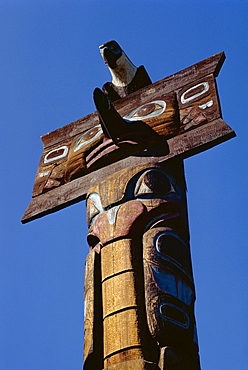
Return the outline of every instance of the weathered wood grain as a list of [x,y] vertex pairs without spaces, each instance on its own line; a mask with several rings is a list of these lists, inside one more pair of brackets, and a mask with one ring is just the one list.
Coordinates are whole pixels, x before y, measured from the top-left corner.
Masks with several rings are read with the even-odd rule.
[[94,315],[94,273],[95,255],[94,251],[88,254],[86,261],[85,271],[84,286],[84,309],[85,313],[84,324],[84,363],[87,357],[93,352],[93,337]]
[[136,273],[133,266],[133,260],[136,251],[133,245],[133,241],[129,239],[122,239],[104,246],[101,251],[102,285],[103,320],[104,342],[104,364],[106,369],[111,364],[119,364],[126,359],[132,360],[142,358],[142,353],[139,323],[139,319],[136,287],[137,283]]
[[[103,369],[105,370],[131,370],[129,369],[138,370],[157,370],[161,369],[154,363],[147,361],[143,359],[138,359],[140,360],[128,360],[124,362],[121,363],[117,363],[113,365],[111,365],[106,368]],[[135,349],[131,350],[133,351],[133,352],[138,350]]]
[[193,358],[191,362],[198,365],[198,348],[194,333],[195,322],[193,309],[195,296],[189,249],[188,222],[186,204],[185,183],[182,160],[177,157],[162,163],[151,164],[147,163],[125,168],[101,180],[89,189],[87,196],[87,209],[89,230],[87,239],[91,247],[100,244],[99,255],[101,259],[102,291],[102,315],[104,339],[104,369],[113,368],[128,368],[132,366],[147,368],[145,358],[154,369],[165,369],[170,361],[170,353],[163,351],[163,347],[170,347],[172,356],[180,361],[180,369],[199,369],[199,366],[188,366],[188,358]]
[[[157,142],[156,147],[146,149],[142,152],[142,145],[126,145],[118,147],[106,141],[99,129],[99,119],[96,112],[50,133],[42,137],[44,149],[39,165],[32,194],[35,198],[30,203],[22,219],[24,223],[66,207],[83,199],[88,188],[104,177],[122,168],[140,163],[153,162],[160,162],[179,155],[183,158],[196,154],[230,138],[235,136],[234,131],[221,120],[221,111],[215,81],[216,77],[225,58],[224,53],[219,53],[188,68],[154,83],[116,102],[115,106],[121,116],[130,119],[138,116],[148,126],[154,130],[160,139],[164,137],[168,141],[161,144],[154,139],[150,144]],[[159,114],[154,116],[148,115],[157,110]],[[166,111],[160,109],[165,103]]]
[[168,139],[182,133],[221,117],[218,97],[213,73],[190,83],[172,92],[161,95],[161,91],[156,88],[152,94],[139,99],[128,100],[119,112],[126,119],[130,121],[125,127],[123,134],[118,133],[123,139],[119,139],[119,143],[114,142],[109,138],[105,138],[99,123],[87,131],[71,138],[66,138],[61,142],[45,148],[41,158],[36,176],[32,195],[33,197],[53,189],[95,170],[151,147],[164,139]]
[[[125,239],[125,243],[121,240],[117,240],[113,243],[109,243],[107,247],[103,249],[101,254],[102,266],[102,282],[109,278],[124,271],[129,271],[133,270],[133,259],[135,255],[135,250],[133,251],[134,247],[132,243],[131,239]],[[111,259],[110,256],[114,256]]]
[[[108,357],[112,354],[114,354],[118,351],[134,347],[141,347],[141,339],[139,335],[139,323],[138,316],[139,318],[139,313],[137,308],[131,308],[126,310],[118,312],[114,315],[106,317],[104,320],[104,358]],[[116,333],[120,333],[117,338]]]
[[[131,156],[122,160],[95,171],[75,180],[32,199],[21,221],[25,223],[43,216],[57,211],[70,205],[78,202],[84,199],[89,188],[102,179],[123,168],[142,163],[151,163],[162,162],[168,159],[179,155],[183,158],[187,158],[210,148],[235,136],[235,132],[221,119],[217,119],[206,124],[172,138],[167,141],[169,152],[168,154],[151,157],[145,154],[138,156]],[[168,152],[168,148],[163,148],[163,151]]]
[[[123,106],[128,112],[129,108],[129,105],[133,100],[140,101],[142,106],[142,101],[153,95],[155,91],[159,91],[161,95],[168,93],[212,73],[216,78],[225,59],[225,55],[224,52],[220,52],[183,70],[162,79],[152,84],[131,94],[127,97],[117,101],[114,105],[116,109],[122,113]],[[80,119],[51,132],[41,137],[44,148],[45,148],[63,141],[66,138],[72,137],[89,129],[99,123],[97,112],[94,112]]]
[[[177,81],[178,75],[173,75],[172,83],[164,85],[166,78],[143,89],[137,95],[124,98],[116,103],[116,108],[122,117],[133,122],[127,126],[129,145],[125,140],[118,145],[111,140],[104,137],[98,116],[94,113],[53,132],[44,136],[44,150],[40,160],[32,194],[33,197],[60,186],[74,179],[100,168],[150,147],[162,137],[166,139],[177,135],[177,133],[187,131],[221,117],[221,113],[215,81],[215,74],[211,73],[195,80],[182,78]],[[214,71],[213,67],[207,70],[203,67],[209,62],[206,60],[202,67],[204,71]],[[167,92],[173,87],[177,88],[173,91]],[[173,85],[175,79],[179,84]],[[79,131],[75,133],[78,126]],[[182,70],[179,75],[183,74]],[[84,123],[83,127],[80,122]]]
[[102,311],[102,304],[101,273],[101,261],[100,256],[93,251],[91,251],[86,258],[85,275],[84,304],[85,304],[84,311],[85,309],[84,324],[84,370],[101,370],[103,367],[103,334]]

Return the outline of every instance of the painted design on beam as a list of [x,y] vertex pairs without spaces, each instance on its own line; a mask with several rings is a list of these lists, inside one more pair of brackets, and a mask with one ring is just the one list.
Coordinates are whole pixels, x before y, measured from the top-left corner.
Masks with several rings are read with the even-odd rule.
[[145,104],[135,109],[129,113],[125,116],[123,118],[129,121],[133,121],[140,120],[148,119],[154,117],[160,116],[166,109],[166,101],[162,100],[157,100]]
[[[117,123],[106,121],[110,126],[113,136],[110,135],[101,127],[102,123],[97,112],[93,113],[52,132],[42,136],[44,150],[41,157],[33,187],[32,199],[22,219],[23,223],[65,207],[85,198],[88,187],[94,180],[96,176],[102,177],[105,166],[110,174],[116,171],[114,163],[118,169],[126,167],[126,160],[130,158],[133,164],[144,163],[156,159],[160,162],[178,156],[185,158],[212,147],[235,136],[234,131],[221,119],[221,112],[215,80],[226,56],[222,52],[152,84],[148,82],[139,90],[113,103],[113,110],[117,112],[115,116],[120,118]],[[122,119],[121,137],[118,136],[118,126]]]
[[[187,85],[176,93],[169,93],[162,96],[158,96],[156,100],[149,101],[131,110],[122,117],[130,124],[130,132],[135,131],[135,123],[140,120],[153,129],[153,130],[165,139],[175,136],[180,132],[184,132],[220,117],[220,113],[218,105],[218,100],[213,76],[209,76],[200,82],[189,85]],[[107,141],[103,132],[100,123],[82,134],[78,135],[67,144],[45,150],[40,162],[34,186],[33,197],[70,181],[92,171],[98,167],[97,162],[101,164],[103,160],[107,164],[122,158],[126,155],[126,150],[115,144],[110,140]],[[133,145],[133,148],[128,147],[128,152],[131,154],[143,149],[142,147]],[[46,165],[51,162],[54,165],[52,177],[50,172],[48,173]],[[47,177],[42,175],[47,172]]]

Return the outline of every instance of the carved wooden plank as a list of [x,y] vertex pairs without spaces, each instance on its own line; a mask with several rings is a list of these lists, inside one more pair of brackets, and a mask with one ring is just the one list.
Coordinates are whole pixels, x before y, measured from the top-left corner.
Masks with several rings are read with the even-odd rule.
[[[183,70],[162,79],[145,88],[139,90],[131,94],[126,98],[119,100],[114,104],[117,110],[121,109],[124,106],[126,106],[128,101],[132,101],[137,99],[141,99],[152,95],[155,91],[160,90],[161,95],[172,91],[212,73],[216,78],[225,59],[225,55],[224,52],[220,52]],[[91,114],[51,132],[41,137],[44,148],[55,144],[61,142],[66,138],[72,137],[89,129],[98,123],[98,117],[96,112]]]
[[[131,156],[88,174],[81,178],[76,179],[58,188],[52,190],[37,197],[32,199],[22,219],[22,224],[43,216],[57,211],[70,205],[78,202],[84,199],[89,188],[101,178],[103,178],[123,168],[146,162],[152,163],[160,162],[178,155],[186,158],[210,148],[235,136],[234,131],[221,119],[217,119],[205,125],[198,127],[193,130],[186,132],[168,140],[169,154],[154,157],[138,156]],[[168,148],[164,148],[168,153]]]
[[[96,112],[50,133],[42,137],[44,148],[40,161],[33,189],[33,197],[22,219],[23,223],[68,206],[83,199],[87,190],[95,181],[125,166],[148,161],[162,161],[180,155],[185,158],[211,147],[234,136],[234,131],[221,120],[221,111],[215,83],[215,79],[225,58],[224,53],[219,53],[188,68],[154,83],[116,102],[115,106],[121,116],[130,121],[130,136],[134,132],[134,144],[116,145],[109,139],[105,139]],[[135,143],[135,137],[143,136],[145,127],[146,129],[147,140]],[[159,139],[168,140],[159,146]],[[156,149],[148,149],[157,142]],[[144,126],[140,125],[137,120],[142,120]],[[149,136],[154,137],[149,142]],[[142,131],[136,133],[137,129]]]
[[[129,136],[134,145],[129,144],[121,145],[114,144],[111,140],[105,140],[98,117],[95,113],[87,116],[82,119],[46,135],[42,138],[44,145],[44,151],[41,157],[34,185],[32,196],[36,196],[73,180],[99,168],[138,152],[154,144],[157,137],[153,130],[159,135],[167,139],[183,132],[221,117],[214,75],[220,66],[223,59],[223,52],[216,56],[195,65],[170,77],[148,86],[116,103],[116,108],[121,116],[131,122],[128,126]],[[207,75],[203,74],[210,71],[213,73]],[[138,121],[143,121],[143,127]],[[76,129],[77,125],[80,131]]]
[[73,122],[66,125],[62,127],[44,135],[41,138],[44,148],[46,148],[62,141],[66,138],[69,138],[74,136],[89,129],[95,125],[99,123],[98,115],[97,112],[94,112],[90,114]]

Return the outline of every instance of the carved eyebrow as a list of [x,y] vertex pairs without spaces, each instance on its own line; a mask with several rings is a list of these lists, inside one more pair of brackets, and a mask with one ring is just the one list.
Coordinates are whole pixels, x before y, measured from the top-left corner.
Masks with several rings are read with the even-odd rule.
[[99,194],[97,193],[90,193],[86,200],[86,204],[87,212],[86,211],[87,217],[87,221],[88,227],[91,227],[93,224],[97,216],[104,212],[105,211],[102,206]]
[[100,197],[98,193],[95,192],[90,194],[89,195],[87,198],[86,204],[88,200],[91,199],[91,200],[94,204],[96,208],[100,210],[98,211],[104,211],[104,209],[103,209]]
[[136,197],[140,195],[145,194],[149,195],[154,193],[162,195],[166,195],[170,193],[176,193],[176,191],[173,185],[173,184],[169,178],[164,172],[159,169],[153,168],[152,168],[143,172],[139,177],[136,182],[136,184],[134,190],[134,196]]

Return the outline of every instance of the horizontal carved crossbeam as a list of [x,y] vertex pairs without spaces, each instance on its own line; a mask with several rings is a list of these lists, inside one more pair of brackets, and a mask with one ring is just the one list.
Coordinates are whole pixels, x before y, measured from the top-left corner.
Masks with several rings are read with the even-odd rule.
[[[44,148],[40,161],[34,185],[32,199],[22,219],[25,223],[68,206],[84,199],[90,186],[107,176],[123,168],[146,162],[151,163],[159,163],[176,156],[186,158],[212,147],[235,136],[234,132],[222,119],[215,79],[225,59],[224,53],[222,52],[181,71],[145,87],[114,103],[114,107],[122,117],[129,121],[130,127],[130,134],[127,140],[118,144],[106,139],[102,130],[97,112],[91,114],[43,136],[42,141]],[[147,127],[148,131],[152,129],[160,140],[145,140],[141,143],[138,139],[140,127]]]

